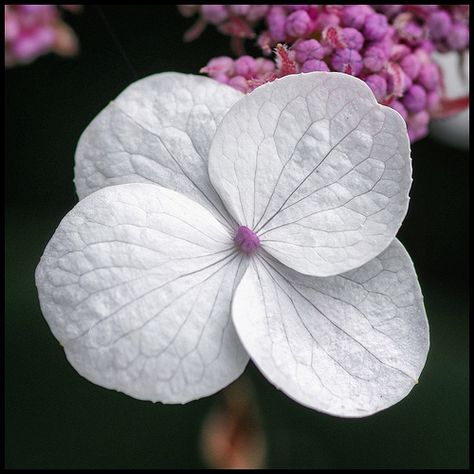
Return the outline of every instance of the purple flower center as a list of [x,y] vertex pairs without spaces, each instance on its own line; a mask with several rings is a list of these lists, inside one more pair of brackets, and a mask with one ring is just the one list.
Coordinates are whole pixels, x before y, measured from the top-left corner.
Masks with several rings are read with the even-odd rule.
[[234,242],[237,247],[242,251],[247,254],[254,254],[260,246],[260,239],[252,230],[245,226],[240,226],[234,238]]

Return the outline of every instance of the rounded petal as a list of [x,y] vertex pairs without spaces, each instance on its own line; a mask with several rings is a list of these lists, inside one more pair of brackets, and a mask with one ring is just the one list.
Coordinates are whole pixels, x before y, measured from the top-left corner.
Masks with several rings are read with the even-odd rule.
[[253,361],[273,384],[299,403],[322,412],[343,417],[360,417],[369,415],[391,406],[406,396],[417,382],[426,360],[429,346],[428,324],[416,274],[409,256],[401,244],[395,240],[384,252],[362,267],[338,276],[322,278],[303,275],[283,266],[270,257],[258,259],[249,267],[236,291],[232,307],[233,320],[239,336]]
[[228,216],[209,180],[207,168],[208,162],[208,150],[217,125],[228,110],[243,94],[232,88],[206,77],[167,72],[150,76],[131,84],[95,118],[82,134],[76,151],[75,182],[78,195],[82,198],[103,187],[125,183],[155,183],[180,192],[212,210],[218,219],[224,223]]
[[409,143],[405,121],[393,109],[379,105],[369,87],[359,79],[340,73],[314,72],[287,76],[256,89],[233,106],[219,126],[210,148],[209,169],[211,181],[235,219],[258,234],[264,248],[288,266],[302,273],[320,276],[334,275],[360,266],[372,259],[388,246],[395,236],[408,208],[408,192],[411,185],[411,164]]
[[82,200],[63,220],[46,248],[36,271],[36,279],[42,311],[53,333],[64,347],[68,360],[81,375],[98,385],[123,392],[136,398],[169,403],[182,403],[215,393],[236,379],[245,368],[248,358],[240,343],[230,318],[230,303],[233,291],[245,267],[245,262],[235,250],[231,237],[225,228],[202,206],[175,192],[156,185],[140,184],[126,184],[102,189]]

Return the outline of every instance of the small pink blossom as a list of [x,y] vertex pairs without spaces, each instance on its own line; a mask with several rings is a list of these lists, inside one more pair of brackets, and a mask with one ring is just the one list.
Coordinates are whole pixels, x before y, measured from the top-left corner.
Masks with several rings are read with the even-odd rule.
[[431,91],[436,89],[440,84],[440,76],[439,69],[437,65],[433,63],[428,63],[421,66],[420,71],[418,78],[418,83],[422,86],[427,90]]
[[366,5],[353,5],[345,8],[342,14],[341,18],[345,26],[352,27],[360,31],[363,28],[366,18],[375,12],[370,6]]
[[307,12],[304,10],[297,10],[290,14],[286,20],[285,29],[288,36],[293,37],[303,37],[307,35],[313,30],[314,24]]
[[359,53],[355,50],[351,49],[339,49],[335,54],[332,59],[331,63],[334,69],[338,71],[357,76],[361,72],[363,65],[362,58]]
[[409,54],[403,58],[400,63],[402,68],[407,75],[412,79],[416,79],[419,73],[421,68],[421,64],[419,58],[414,54]]
[[315,59],[310,59],[306,61],[305,61],[302,66],[301,72],[306,73],[306,72],[321,71],[329,72],[329,68],[327,64],[323,61]]
[[427,95],[425,89],[419,85],[414,84],[407,91],[403,98],[403,103],[408,111],[414,113],[422,111],[426,106]]
[[267,18],[268,29],[271,39],[276,42],[280,41],[284,41],[286,37],[286,13],[283,7],[277,6],[272,6],[269,11]]
[[383,49],[377,46],[370,46],[366,51],[364,55],[364,66],[371,71],[376,72],[380,71],[387,63],[388,58]]
[[374,94],[377,100],[380,101],[386,96],[387,92],[387,83],[384,77],[379,75],[370,75],[364,80],[369,86]]
[[244,77],[248,79],[254,77],[256,73],[257,69],[256,60],[250,56],[246,55],[240,57],[234,62],[235,74]]
[[361,50],[364,44],[364,36],[358,30],[348,27],[350,28],[343,28],[341,34],[342,34],[342,38],[345,44],[348,48],[357,50]]
[[449,35],[447,37],[447,43],[450,48],[457,50],[461,50],[467,47],[469,42],[469,30],[468,26],[459,22],[454,24],[451,30]]
[[367,39],[376,41],[382,39],[388,31],[388,24],[387,20],[385,16],[380,14],[372,14],[367,16],[364,22],[364,34]]
[[[38,57],[47,53],[52,52],[65,56],[72,56],[78,51],[78,42],[76,36],[70,27],[61,20],[61,10],[55,5],[5,5],[5,63],[6,67],[30,63]],[[67,9],[71,11],[77,10],[79,6],[69,5]]]
[[228,82],[227,83],[228,85],[235,88],[235,89],[245,93],[249,92],[249,85],[246,78],[245,78],[241,76],[235,76],[231,78],[230,78]]
[[325,50],[317,40],[313,39],[308,40],[304,40],[297,43],[295,45],[293,48],[295,54],[295,58],[299,63],[303,63],[308,60],[312,59],[321,60],[325,57]]
[[228,16],[228,12],[224,5],[202,5],[201,11],[204,18],[208,22],[213,24],[217,24],[225,20]]
[[451,18],[449,14],[443,10],[433,12],[428,18],[427,23],[430,32],[430,36],[434,39],[441,39],[447,36],[449,32],[452,25]]
[[399,101],[397,100],[395,100],[390,103],[391,107],[395,110],[402,116],[404,120],[407,120],[408,116],[408,112],[404,105]]

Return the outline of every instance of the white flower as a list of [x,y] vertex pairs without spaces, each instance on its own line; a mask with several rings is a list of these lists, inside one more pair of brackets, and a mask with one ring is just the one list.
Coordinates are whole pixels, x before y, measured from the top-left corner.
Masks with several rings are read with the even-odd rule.
[[284,77],[245,95],[208,78],[174,73],[157,74],[134,83],[94,119],[80,139],[76,156],[75,182],[81,201],[67,214],[47,246],[35,275],[43,314],[74,368],[90,381],[140,399],[180,404],[215,393],[242,374],[249,357],[273,384],[299,403],[329,414],[351,417],[365,416],[391,406],[409,393],[423,368],[429,348],[428,326],[417,278],[411,260],[395,235],[407,211],[411,178],[410,148],[404,121],[393,109],[379,105],[364,82],[345,74],[317,72]]

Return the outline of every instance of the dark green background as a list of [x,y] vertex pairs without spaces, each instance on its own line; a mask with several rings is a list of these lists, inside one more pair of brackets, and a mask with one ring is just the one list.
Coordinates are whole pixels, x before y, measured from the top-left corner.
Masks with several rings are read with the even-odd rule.
[[[199,41],[185,45],[180,38],[193,21],[180,17],[173,6],[105,6],[101,8],[137,74],[132,73],[113,40],[98,10],[88,5],[81,15],[66,17],[80,37],[81,53],[76,59],[63,59],[50,55],[28,65],[6,71],[6,419],[6,468],[181,468],[203,467],[197,441],[202,419],[218,399],[218,395],[182,406],[155,405],[98,387],[80,377],[69,364],[42,317],[34,283],[34,271],[45,246],[61,219],[77,202],[72,180],[74,151],[79,136],[91,119],[134,79],[168,70],[196,73],[210,57],[229,53],[228,40],[209,28]],[[420,381],[407,398],[395,406],[371,417],[357,420],[335,418],[303,408],[272,387],[250,363],[247,373],[255,385],[269,442],[268,467],[304,468],[467,468],[468,458],[468,153],[449,148],[427,138],[412,147],[414,181],[409,212],[398,236],[410,253],[418,271],[431,328],[431,350]]]

